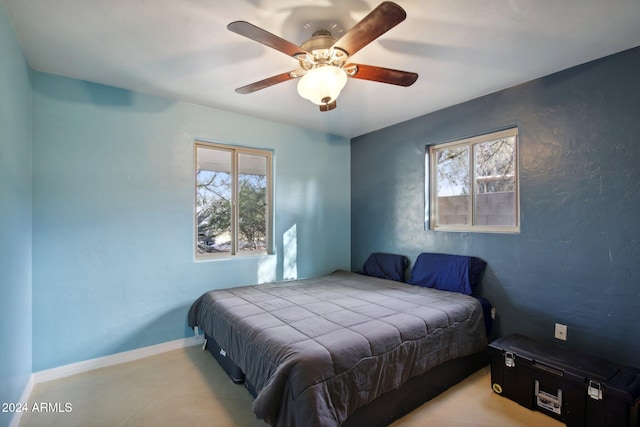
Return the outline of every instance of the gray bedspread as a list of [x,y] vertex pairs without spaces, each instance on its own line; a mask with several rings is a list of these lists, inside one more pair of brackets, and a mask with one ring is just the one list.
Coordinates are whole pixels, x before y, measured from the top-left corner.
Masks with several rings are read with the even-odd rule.
[[435,290],[343,271],[337,271],[329,275],[319,278],[210,291],[196,300],[189,311],[188,322],[191,327],[198,326],[218,343],[241,369],[256,388],[257,396],[253,404],[254,414],[275,426],[338,426],[354,411],[382,394],[398,387],[408,379],[444,362],[483,350],[487,345],[481,305],[475,298],[462,294]]

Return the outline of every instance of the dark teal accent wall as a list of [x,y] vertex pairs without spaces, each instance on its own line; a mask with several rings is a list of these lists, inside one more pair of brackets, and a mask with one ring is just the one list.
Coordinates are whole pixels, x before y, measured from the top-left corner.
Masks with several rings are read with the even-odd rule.
[[[479,256],[489,263],[482,284],[483,293],[498,309],[497,332],[502,335],[519,332],[547,341],[553,341],[554,322],[568,324],[568,346],[640,368],[640,176],[640,49],[636,48],[352,139],[352,270],[358,270],[370,252],[380,251],[404,254],[414,260],[420,252],[441,252]],[[426,145],[498,129],[513,124],[519,127],[520,145],[521,232],[517,234],[462,233],[425,231],[423,223],[424,203],[424,154]]]

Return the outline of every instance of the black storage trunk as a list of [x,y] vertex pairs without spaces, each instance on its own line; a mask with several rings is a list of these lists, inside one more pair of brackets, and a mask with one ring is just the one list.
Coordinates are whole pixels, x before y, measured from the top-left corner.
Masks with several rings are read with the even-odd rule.
[[633,368],[614,364],[603,359],[577,353],[553,344],[544,344],[521,335],[514,334],[497,340],[489,345],[489,352],[491,359],[491,375],[492,387],[495,392],[516,402],[525,407],[542,412],[565,423],[569,427],[640,427],[638,416],[640,404],[640,370]]
[[242,371],[227,355],[225,350],[220,347],[214,339],[205,334],[206,343],[206,347],[213,356],[232,380],[235,384],[241,384],[245,382],[245,375]]

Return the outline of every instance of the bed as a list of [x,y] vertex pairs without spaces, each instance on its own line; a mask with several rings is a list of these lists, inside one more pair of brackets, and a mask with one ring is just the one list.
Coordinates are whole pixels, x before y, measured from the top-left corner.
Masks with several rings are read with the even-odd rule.
[[[436,289],[443,274],[426,274],[415,267],[426,264],[422,254],[418,257],[408,284],[398,280],[406,258],[382,254],[377,262],[366,264],[361,274],[340,270],[323,277],[211,291],[204,294],[193,303],[188,315],[189,325],[203,330],[219,361],[222,356],[241,376],[254,396],[253,410],[257,417],[274,426],[321,426],[386,425],[486,364],[487,336],[482,304],[470,294],[477,278],[469,260],[460,267],[445,267],[445,276],[456,287],[462,286],[467,292]],[[427,256],[430,266],[434,263],[432,256]]]

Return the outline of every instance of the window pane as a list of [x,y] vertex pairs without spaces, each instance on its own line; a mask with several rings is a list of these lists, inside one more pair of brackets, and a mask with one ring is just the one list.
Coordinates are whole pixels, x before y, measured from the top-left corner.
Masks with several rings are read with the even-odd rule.
[[429,206],[424,208],[429,215],[429,229],[507,233],[519,232],[519,195],[517,155],[518,129],[514,127],[494,132],[429,146],[429,167],[424,170],[431,169],[428,182],[425,186],[425,194],[428,194]]
[[238,216],[238,229],[239,233],[238,246],[239,253],[252,253],[267,253],[267,227],[268,215],[267,172],[268,160],[266,156],[251,154],[240,153],[238,158],[239,166],[238,176],[239,186],[238,203],[239,207]]
[[444,148],[436,151],[436,225],[470,225],[470,205],[469,146],[461,147]]
[[196,258],[226,258],[235,255],[263,255],[271,253],[273,247],[271,230],[273,218],[271,202],[272,192],[272,155],[271,151],[195,141],[196,175],[195,179],[196,191],[196,246],[195,251]]
[[225,150],[201,147],[197,147],[196,198],[197,227],[198,231],[197,250],[198,254],[222,252],[231,252],[231,220],[232,214],[231,210],[232,190],[232,152]]
[[474,144],[475,160],[475,184],[476,189],[475,208],[475,224],[489,226],[507,226],[512,227],[516,225],[516,211],[515,144],[515,137],[512,136]]

